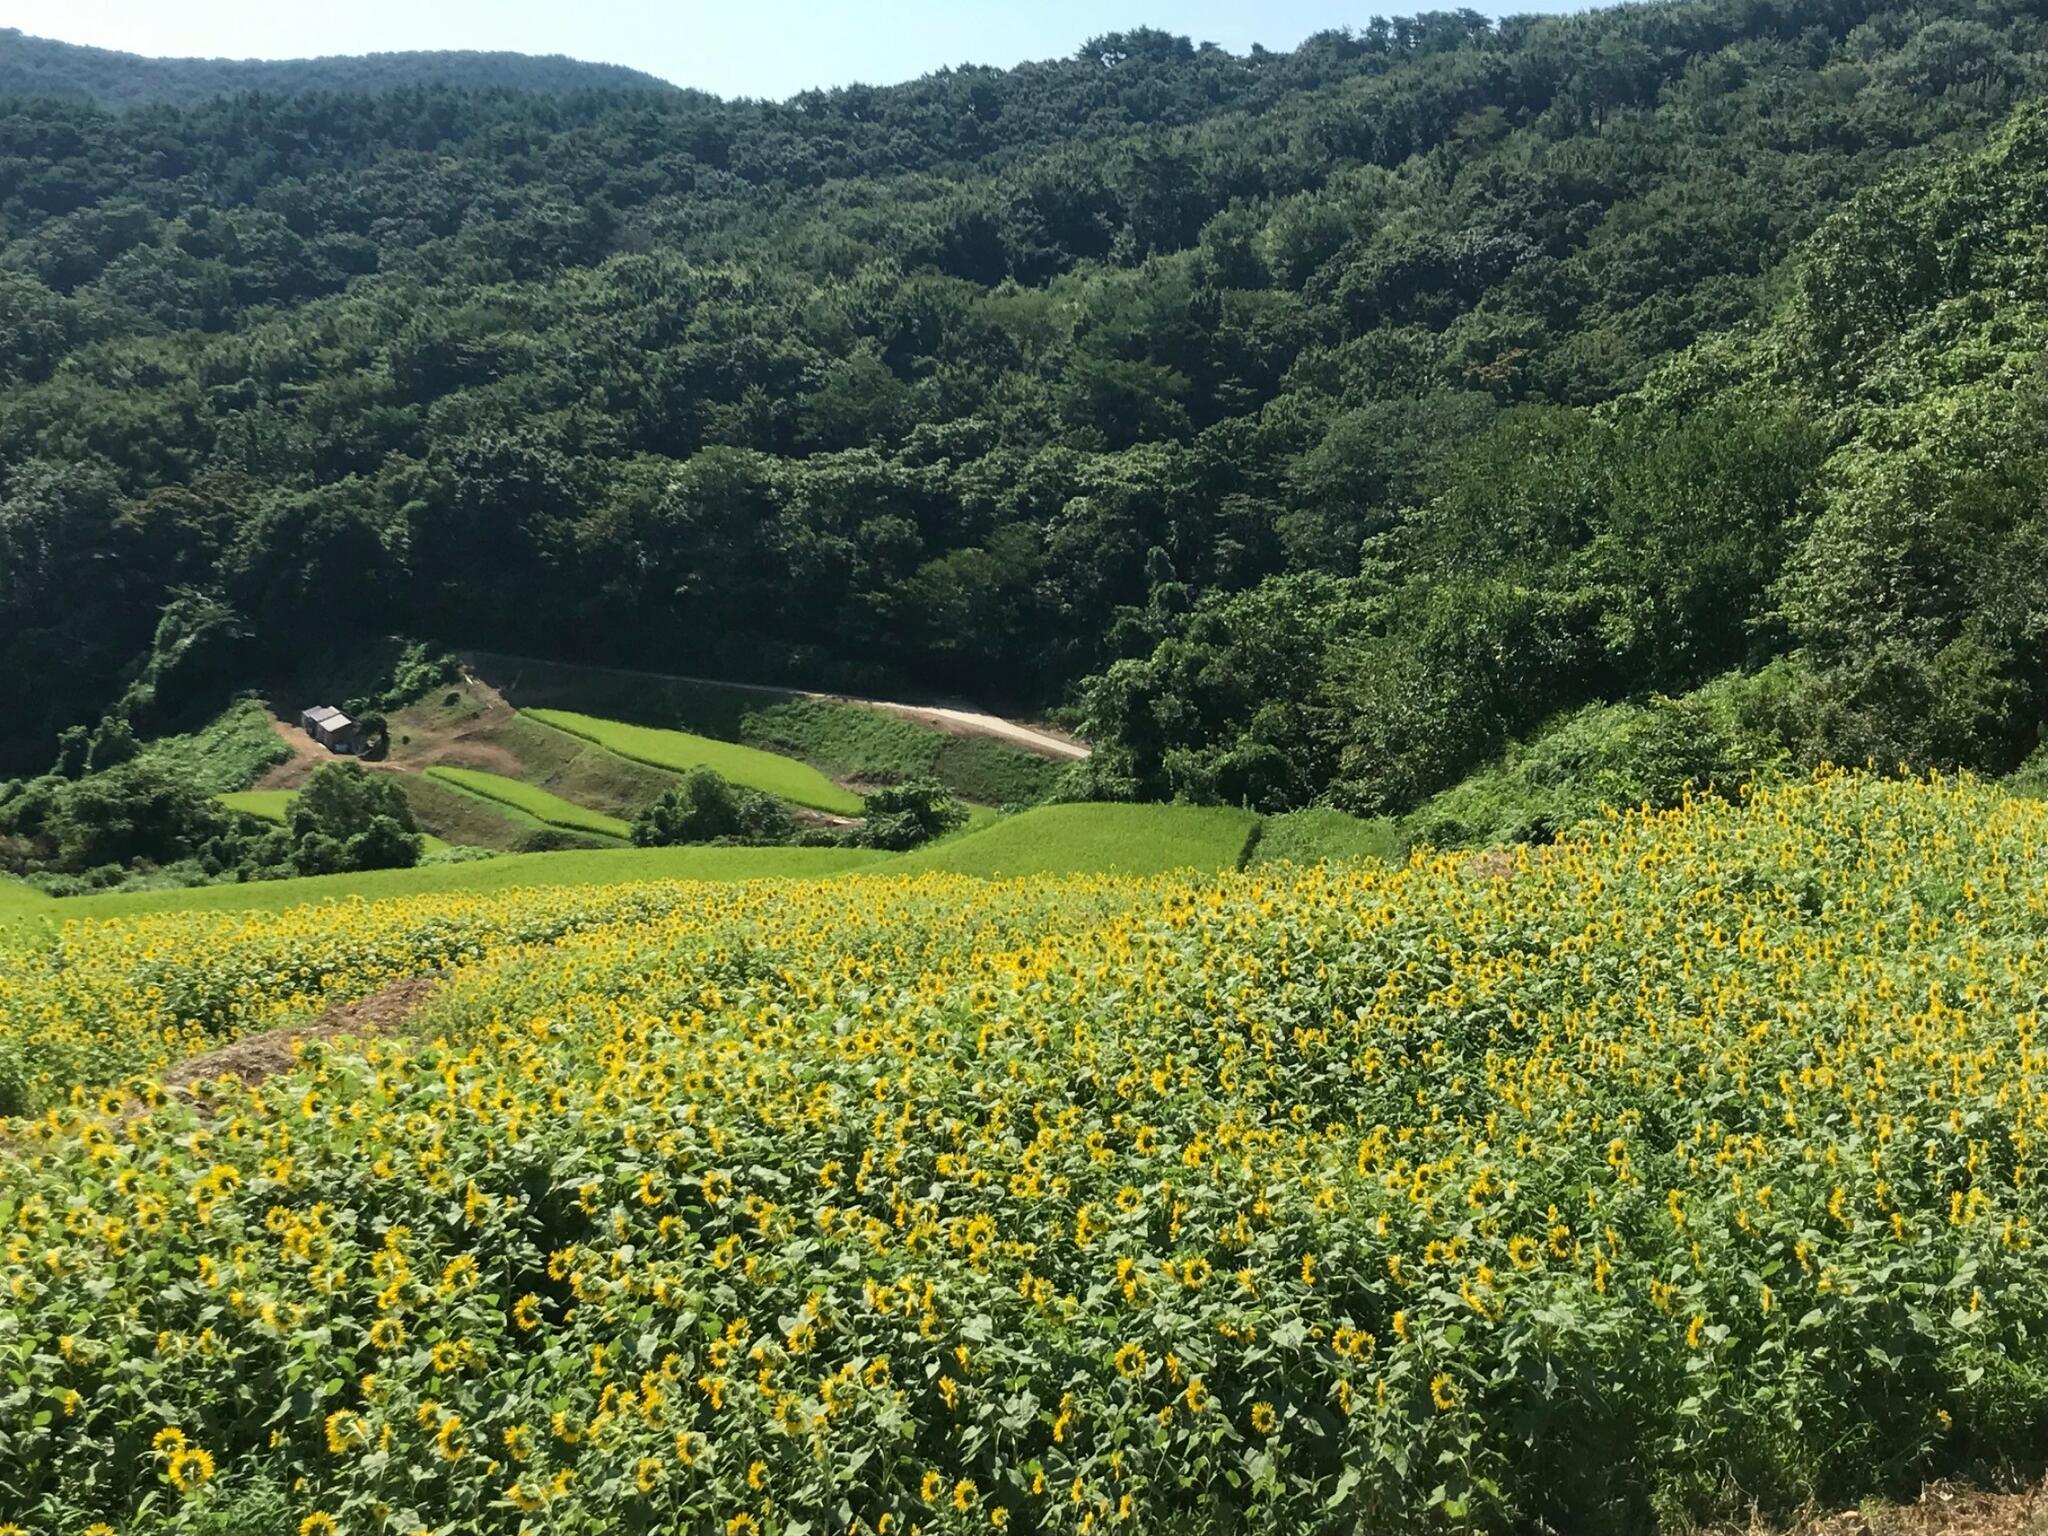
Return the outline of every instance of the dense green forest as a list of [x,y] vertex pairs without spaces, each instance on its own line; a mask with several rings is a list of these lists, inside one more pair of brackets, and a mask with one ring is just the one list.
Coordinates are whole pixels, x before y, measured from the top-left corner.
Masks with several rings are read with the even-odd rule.
[[2048,633],[2041,343],[2048,324],[2048,20],[2005,0],[1684,0],[1545,19],[1434,13],[1242,57],[1153,31],[1100,37],[1065,60],[755,103],[646,91],[528,92],[415,84],[377,94],[250,93],[134,109],[22,96],[0,110],[0,771],[47,767],[60,729],[117,711],[146,739],[295,656],[391,632],[573,659],[819,685],[949,690],[1016,707],[1072,706],[1097,748],[1086,792],[1404,812],[1551,727],[1568,733],[1511,771],[1629,792],[1819,758],[2012,768],[2037,744]]
[[596,89],[675,89],[655,76],[619,66],[501,52],[450,51],[397,53],[288,60],[156,58],[28,36],[15,29],[0,28],[0,95],[75,98],[121,106],[168,103],[187,105],[230,92],[371,92],[430,85],[556,92]]

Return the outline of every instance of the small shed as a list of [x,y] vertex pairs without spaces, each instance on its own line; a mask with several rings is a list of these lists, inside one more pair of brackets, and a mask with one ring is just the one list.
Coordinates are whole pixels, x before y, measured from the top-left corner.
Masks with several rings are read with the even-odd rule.
[[334,707],[322,705],[303,710],[299,722],[310,738],[335,753],[350,754],[361,750],[361,730],[353,719]]

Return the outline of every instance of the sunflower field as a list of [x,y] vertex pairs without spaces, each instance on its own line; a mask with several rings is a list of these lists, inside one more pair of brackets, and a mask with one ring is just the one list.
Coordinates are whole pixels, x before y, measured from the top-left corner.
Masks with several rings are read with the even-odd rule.
[[[1831,773],[1805,785],[1612,818],[1592,837],[1503,853],[1199,878],[978,881],[949,876],[429,897],[271,917],[145,917],[0,951],[0,1037],[20,1112],[0,1126],[0,1527],[30,1533],[724,1533],[1638,1531],[1869,1493],[2037,1455],[2048,1423],[2048,1205],[2033,1157],[2048,1128],[2041,936],[2048,925],[2048,809],[1970,781],[1899,783]],[[181,1054],[425,969],[447,980],[402,1033],[305,1044],[292,1072],[170,1094],[154,1081]]]

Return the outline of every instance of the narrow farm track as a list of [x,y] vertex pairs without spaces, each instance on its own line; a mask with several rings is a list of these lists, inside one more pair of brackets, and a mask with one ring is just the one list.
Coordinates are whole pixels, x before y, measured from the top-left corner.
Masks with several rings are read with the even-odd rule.
[[1003,740],[1046,756],[1071,760],[1087,759],[1091,749],[1077,740],[986,713],[950,707],[916,705],[831,694],[809,694],[804,696],[857,704],[896,715],[958,735],[982,735]]
[[267,770],[251,787],[257,789],[296,789],[309,777],[315,768],[333,756],[310,739],[303,730],[273,715],[270,720],[271,729],[291,751],[291,757]]
[[[1028,724],[960,705],[884,700],[850,694],[771,685],[744,683],[709,677],[577,664],[579,671],[727,689],[782,698],[801,698],[856,705],[907,718],[953,735],[990,737],[1048,757],[1066,760],[1083,760],[1091,754],[1088,745],[1046,726]],[[503,660],[551,667],[566,665],[535,658],[500,653]],[[462,657],[466,670],[475,671],[468,656]]]

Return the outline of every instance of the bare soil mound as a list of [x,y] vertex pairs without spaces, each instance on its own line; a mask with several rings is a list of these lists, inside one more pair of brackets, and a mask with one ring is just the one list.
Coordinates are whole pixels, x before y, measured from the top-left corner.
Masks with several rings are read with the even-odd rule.
[[165,1088],[182,1092],[229,1075],[250,1086],[291,1068],[296,1060],[296,1047],[302,1040],[395,1033],[437,991],[442,977],[433,974],[399,980],[358,1001],[332,1006],[303,1024],[246,1036],[178,1063],[162,1078]]

